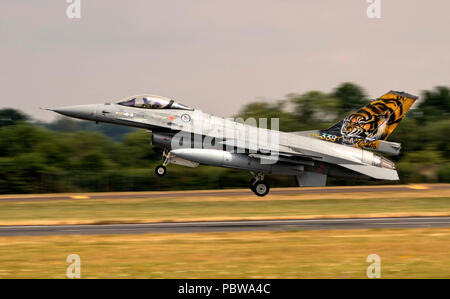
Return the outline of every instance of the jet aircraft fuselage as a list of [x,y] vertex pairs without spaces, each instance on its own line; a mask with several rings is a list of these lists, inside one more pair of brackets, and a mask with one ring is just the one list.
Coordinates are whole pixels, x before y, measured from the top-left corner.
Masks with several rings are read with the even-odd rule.
[[323,130],[300,132],[284,132],[273,129],[274,122],[271,129],[254,126],[258,123],[236,121],[211,115],[160,96],[148,95],[133,96],[115,103],[71,106],[51,110],[64,115],[80,119],[134,127],[152,131],[152,145],[163,154],[164,163],[156,168],[156,175],[163,176],[167,172],[166,167],[169,163],[195,167],[201,164],[245,170],[252,173],[250,188],[257,196],[265,196],[269,191],[269,185],[264,178],[264,174],[291,175],[295,177],[299,186],[325,186],[328,176],[347,179],[357,179],[398,180],[398,175],[394,163],[375,152],[398,154],[401,145],[385,141],[417,97],[405,93],[391,91],[330,128]]

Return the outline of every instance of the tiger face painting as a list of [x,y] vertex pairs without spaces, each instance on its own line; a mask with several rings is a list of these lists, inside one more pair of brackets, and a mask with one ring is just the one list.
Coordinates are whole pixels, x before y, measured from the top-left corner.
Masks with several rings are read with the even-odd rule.
[[401,102],[398,100],[391,100],[387,102],[376,100],[357,112],[344,119],[341,129],[341,134],[343,137],[343,143],[350,144],[354,144],[357,139],[383,140],[387,134],[389,126],[397,121],[396,115],[396,111],[401,108]]

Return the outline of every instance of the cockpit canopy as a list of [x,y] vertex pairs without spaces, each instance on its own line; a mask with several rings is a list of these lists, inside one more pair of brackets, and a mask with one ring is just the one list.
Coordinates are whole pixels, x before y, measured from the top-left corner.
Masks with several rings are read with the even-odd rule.
[[134,96],[121,101],[116,104],[124,106],[139,108],[150,109],[167,109],[188,110],[193,110],[193,109],[184,105],[177,103],[170,99],[164,97],[153,95],[142,95],[138,96]]

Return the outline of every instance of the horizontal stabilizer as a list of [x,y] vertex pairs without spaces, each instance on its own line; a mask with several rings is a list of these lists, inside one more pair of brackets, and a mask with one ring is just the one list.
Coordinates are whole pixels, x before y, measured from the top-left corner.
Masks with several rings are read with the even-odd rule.
[[354,171],[365,175],[375,179],[384,180],[399,180],[398,174],[396,170],[394,169],[390,169],[382,167],[370,166],[371,165],[345,164],[338,164],[341,166]]

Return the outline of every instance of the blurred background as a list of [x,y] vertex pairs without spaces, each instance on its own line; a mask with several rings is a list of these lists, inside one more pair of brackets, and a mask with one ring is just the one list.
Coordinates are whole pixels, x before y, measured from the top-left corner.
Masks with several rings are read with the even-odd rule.
[[[449,278],[450,261],[449,196],[450,185],[425,183],[450,183],[450,0],[371,0],[333,0],[198,0],[68,1],[81,3],[80,18],[68,18],[67,9],[72,4],[65,0],[0,0],[0,243],[0,278],[66,278],[69,254],[78,254],[82,259],[82,278],[366,278],[367,257],[375,253],[382,258],[382,278]],[[250,191],[183,191],[197,189],[248,188],[249,172],[203,166],[193,169],[169,164],[167,175],[162,178],[155,176],[154,167],[161,163],[161,156],[152,150],[150,131],[69,119],[39,108],[114,102],[135,94],[156,94],[221,117],[279,118],[281,131],[296,131],[326,128],[390,90],[403,91],[420,97],[388,140],[402,143],[401,155],[390,158],[397,163],[401,181],[389,184],[412,184],[405,186],[377,186],[349,188],[299,189],[288,193],[274,192],[264,198],[253,196]],[[344,230],[339,223],[330,230],[306,230],[297,226],[273,226],[270,231],[230,231],[221,223],[218,232],[137,234],[136,230],[105,227],[101,235],[77,235],[90,232],[86,224],[142,224],[164,222],[245,220],[242,229],[253,227],[247,222],[253,220],[338,218],[353,224],[352,218],[370,218],[353,230]],[[371,228],[372,217],[408,217],[397,219],[407,227],[418,217],[425,217],[421,228],[409,229],[387,226]],[[141,191],[148,190],[184,190],[176,193],[70,194],[74,192]],[[269,175],[268,180],[272,187],[295,186],[294,178]],[[384,184],[388,182],[357,182],[328,179],[328,185]],[[372,2],[381,3],[380,18],[370,18],[367,12]],[[61,192],[67,195],[4,195]],[[31,226],[44,231],[33,238]],[[65,225],[60,231],[46,225]]]
[[[402,155],[392,158],[397,162],[402,183],[423,182],[449,182],[449,113],[450,27],[448,23],[449,1],[437,0],[432,3],[416,0],[381,1],[381,18],[370,19],[367,14],[370,3],[364,0],[330,1],[272,1],[268,0],[230,1],[208,0],[176,1],[136,0],[129,2],[101,0],[80,2],[80,18],[68,18],[67,13],[70,4],[63,0],[22,1],[2,0],[0,6],[0,90],[0,193],[29,193],[142,190],[200,189],[248,187],[249,173],[205,166],[195,170],[170,165],[168,176],[162,179],[154,175],[153,168],[162,158],[151,150],[150,133],[117,126],[70,120],[39,108],[111,102],[136,94],[157,94],[222,117],[279,118],[282,131],[294,131],[325,128],[389,90],[404,91],[421,97],[389,140],[403,143]],[[295,186],[294,178],[270,176],[272,186]],[[330,185],[357,184],[361,183],[328,179]]]
[[[154,167],[161,163],[161,155],[152,151],[150,132],[112,125],[83,121],[78,121],[62,117],[50,122],[38,121],[17,109],[0,109],[0,193],[40,193],[106,191],[127,191],[230,188],[246,187],[249,176],[248,172],[203,166],[196,170],[171,165],[167,177],[159,178],[153,172]],[[398,183],[450,182],[450,88],[445,86],[440,86],[422,92],[419,101],[395,131],[390,140],[402,143],[402,152],[400,156],[390,158],[396,161],[401,179]],[[249,118],[279,118],[281,131],[296,131],[325,128],[366,104],[369,100],[363,87],[347,82],[339,85],[330,92],[312,91],[301,94],[289,94],[280,100],[271,102],[261,101],[251,102],[243,106],[236,117]],[[272,186],[295,186],[294,178],[278,176],[269,176]],[[364,184],[361,182],[341,181],[329,179],[328,185]]]

